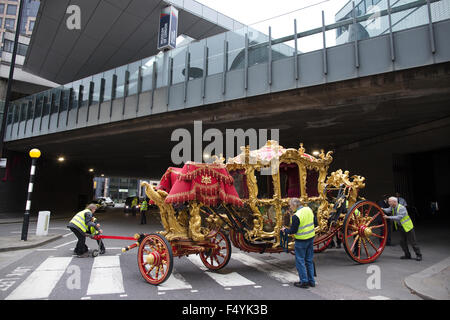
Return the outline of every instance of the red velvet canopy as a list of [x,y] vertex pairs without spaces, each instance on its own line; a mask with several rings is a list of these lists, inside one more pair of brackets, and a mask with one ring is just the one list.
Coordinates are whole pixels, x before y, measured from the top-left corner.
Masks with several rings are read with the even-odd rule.
[[[237,206],[242,206],[243,204],[237,193],[233,184],[233,179],[227,170],[225,165],[219,164],[210,164],[189,162],[184,165],[182,169],[178,168],[169,168],[168,171],[172,169],[170,175],[170,184],[167,180],[168,172],[164,175],[160,185],[165,186],[171,185],[170,191],[165,201],[167,203],[181,203],[187,201],[195,200],[201,202],[206,205],[214,206],[219,204],[220,202]],[[172,173],[176,174],[176,180],[173,179]]]

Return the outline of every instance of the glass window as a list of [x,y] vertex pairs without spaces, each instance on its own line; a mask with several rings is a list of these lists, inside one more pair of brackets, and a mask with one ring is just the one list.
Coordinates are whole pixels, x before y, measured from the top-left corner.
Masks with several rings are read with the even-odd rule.
[[115,71],[113,68],[112,70],[106,71],[103,76],[103,77],[105,80],[104,100],[105,101],[109,101],[111,100],[112,86],[113,76]]
[[50,95],[49,97],[50,92],[49,91],[45,91],[47,92],[44,92],[43,101],[43,116],[48,115],[50,111]]
[[0,4],[0,14],[3,14],[4,12],[5,5],[4,4]]
[[8,3],[7,10],[6,14],[9,15],[16,15],[17,11],[17,5],[13,5],[9,4]]
[[152,89],[152,80],[153,62],[155,61],[155,57],[149,57],[151,58],[147,58],[143,59],[141,64],[142,68],[142,92],[144,92]]
[[115,73],[117,77],[116,95],[115,96],[116,98],[120,98],[124,97],[125,85],[125,74],[127,69],[127,65],[123,66],[122,66],[115,69],[116,70]]
[[80,107],[83,107],[88,105],[90,83],[92,79],[92,77],[89,77],[82,80],[81,81],[82,88],[83,90],[81,93],[81,102]]
[[[0,17],[0,28],[2,28],[3,22],[3,17]],[[1,14],[1,13],[0,12],[0,14]]]
[[51,93],[51,107],[50,112],[51,114],[56,113],[58,112],[59,100],[59,89],[53,89]]
[[35,119],[40,117],[41,116],[42,108],[43,97],[42,93],[38,93],[36,96],[35,105],[35,110],[34,117]]
[[93,78],[94,85],[92,99],[92,104],[98,104],[100,100],[100,95],[102,74],[96,74],[98,75],[94,75]]
[[26,115],[27,111],[27,102],[24,100],[22,100],[21,103],[21,111],[20,120],[22,121],[26,120],[27,114]]
[[[186,56],[187,46],[183,46],[185,47],[180,47],[170,51],[171,58],[173,59],[172,72],[172,84],[174,84],[182,82],[185,80],[185,72]],[[167,78],[166,74],[168,74],[167,69],[165,69],[164,73],[162,76],[166,78]],[[158,73],[158,77],[160,75],[159,71]],[[159,70],[159,64],[158,66],[158,72]]]
[[19,105],[16,103],[14,103],[13,106],[13,121],[15,124],[18,120],[19,116]]
[[33,31],[35,23],[35,21],[30,21],[29,24],[28,31],[31,31],[29,32]]
[[207,74],[210,75],[219,73],[223,72],[223,58],[224,46],[225,34],[221,34],[205,39],[208,47],[208,63]]
[[33,117],[33,102],[30,98],[30,101],[29,99],[27,103],[28,105],[27,116],[27,120],[32,119]]
[[204,65],[204,50],[206,43],[205,39],[200,41],[196,41],[189,44],[190,59],[189,66],[188,80],[202,78],[204,70],[203,71]]
[[13,48],[14,42],[6,39],[4,40],[3,51],[5,52],[13,53],[11,52],[13,52]]
[[5,22],[4,28],[7,29],[14,30],[15,24],[15,19],[7,18],[6,17]]
[[139,68],[141,64],[141,61],[137,61],[128,65],[129,76],[128,91],[128,95],[133,95],[138,93],[138,86]]
[[[164,55],[164,54],[165,53],[161,52],[155,56],[156,68],[156,88],[159,88],[167,86],[168,80],[168,76],[167,63],[168,65],[167,59],[168,55]],[[170,51],[174,53],[174,50]],[[174,65],[175,67],[175,62]]]
[[78,108],[79,91],[80,89],[81,81],[79,80],[72,83],[72,99],[70,107],[70,109],[74,109]]
[[240,34],[231,31],[226,33],[227,43],[228,41],[228,66],[229,70],[240,69],[244,67],[245,61],[245,37],[244,33]]

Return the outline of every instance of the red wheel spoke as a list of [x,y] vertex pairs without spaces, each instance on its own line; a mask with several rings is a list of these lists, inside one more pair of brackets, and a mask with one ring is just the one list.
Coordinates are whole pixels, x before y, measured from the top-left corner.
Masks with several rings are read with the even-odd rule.
[[384,227],[384,224],[380,224],[382,225],[372,226],[371,229],[374,229]]
[[361,238],[359,238],[358,241],[358,257],[360,260],[361,256]]
[[359,236],[358,234],[355,238],[353,243],[351,247],[351,251],[355,250],[354,249],[354,245],[355,247],[356,242],[359,238]]
[[365,217],[369,216],[369,214],[371,211],[373,207],[374,206],[370,206],[368,210],[366,212],[364,216]]
[[370,221],[365,225],[368,226],[376,219],[376,217],[380,215],[380,212],[377,213],[377,214],[372,217]]
[[371,236],[374,236],[381,239],[384,239],[384,236],[380,236],[380,235],[374,233],[373,232]]
[[379,251],[378,250],[370,239],[367,239],[367,240],[372,247],[373,247],[375,251]]
[[369,257],[369,255],[367,247],[365,240],[363,240],[363,244],[367,257],[368,259]]

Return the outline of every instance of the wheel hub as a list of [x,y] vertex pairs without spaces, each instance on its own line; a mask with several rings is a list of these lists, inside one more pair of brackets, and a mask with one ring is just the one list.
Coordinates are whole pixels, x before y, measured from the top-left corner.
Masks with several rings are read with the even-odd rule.
[[361,226],[360,226],[359,230],[359,234],[361,237],[368,238],[372,235],[372,231],[370,227],[365,227],[367,226],[363,225]]
[[146,263],[152,265],[159,265],[161,261],[161,256],[158,251],[154,251],[147,255],[146,259]]

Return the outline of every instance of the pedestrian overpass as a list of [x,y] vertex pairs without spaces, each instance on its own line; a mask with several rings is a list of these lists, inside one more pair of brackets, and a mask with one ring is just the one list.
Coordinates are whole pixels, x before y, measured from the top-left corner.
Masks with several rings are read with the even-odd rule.
[[[149,123],[156,114],[195,108],[286,91],[321,86],[344,81],[450,62],[450,43],[447,38],[450,33],[450,1],[431,1],[419,0],[392,7],[379,13],[380,33],[363,40],[354,37],[353,41],[331,46],[327,42],[337,29],[348,28],[360,24],[370,23],[374,14],[368,14],[322,26],[316,29],[297,32],[302,21],[292,21],[292,34],[276,39],[272,37],[270,28],[266,35],[246,27],[240,30],[230,31],[190,43],[171,51],[161,52],[157,55],[78,80],[47,91],[38,93],[13,102],[8,115],[5,140],[10,146],[13,141],[44,136],[51,140],[52,134],[98,126],[145,117]],[[322,48],[308,52],[299,51],[302,41],[309,41],[313,37],[322,37]],[[416,25],[402,30],[395,20],[406,20],[419,11],[425,13],[411,20]],[[442,6],[442,14],[432,14],[431,6]]]

